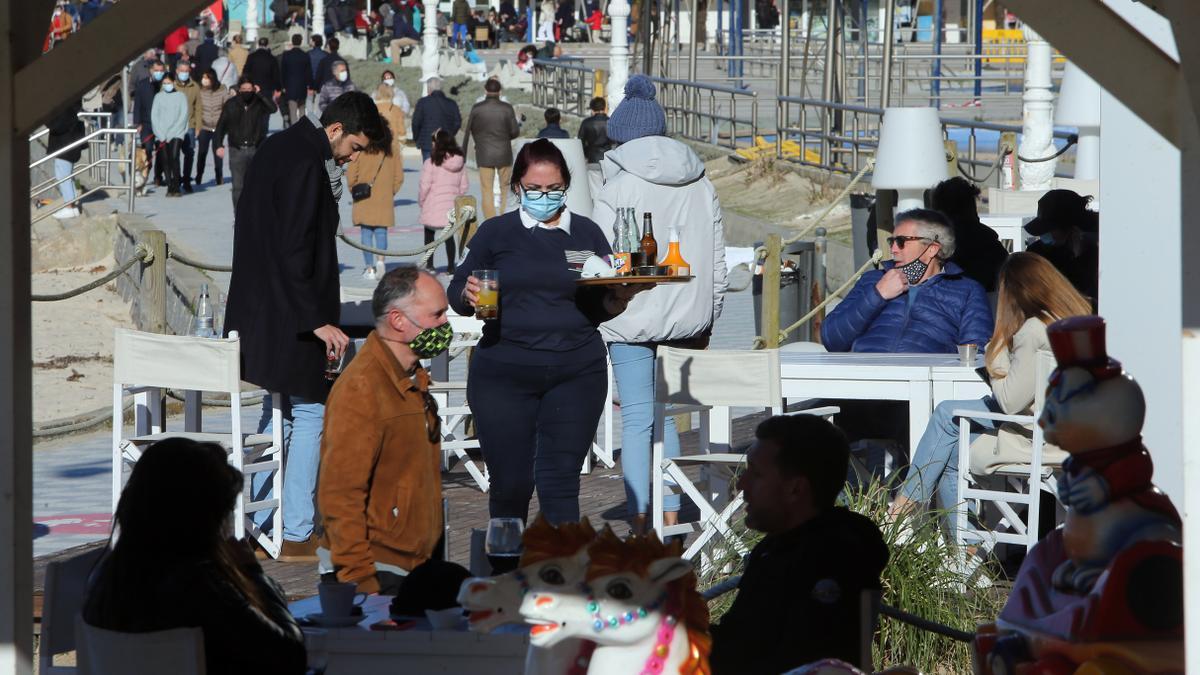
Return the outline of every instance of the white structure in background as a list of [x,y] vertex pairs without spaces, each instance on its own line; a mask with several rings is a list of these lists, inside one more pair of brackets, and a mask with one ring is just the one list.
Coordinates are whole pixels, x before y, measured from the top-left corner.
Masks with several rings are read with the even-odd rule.
[[1074,178],[1092,180],[1098,179],[1100,174],[1100,87],[1092,78],[1072,63],[1067,62],[1054,115],[1056,125],[1078,128]]
[[259,9],[258,0],[247,0],[246,9],[245,32],[246,38],[245,43],[251,51],[255,48],[255,42],[258,38],[259,14]]
[[311,4],[312,14],[310,23],[313,33],[324,36],[325,28],[325,13],[324,0],[312,0]]
[[[429,79],[439,76],[440,55],[436,13],[432,12],[427,13],[422,12],[422,35],[423,39],[422,48],[422,83],[427,83]],[[423,95],[427,95],[429,92],[427,84],[423,89]]]
[[610,71],[606,92],[609,112],[613,112],[623,99],[625,84],[628,78],[629,67],[628,22],[631,11],[630,4],[625,0],[612,0],[608,6],[611,22]]
[[[1057,150],[1053,142],[1053,99],[1051,75],[1051,46],[1031,28],[1026,24],[1024,31],[1027,47],[1027,54],[1023,100],[1023,129],[1018,151],[1019,156],[1027,158],[1042,158],[1052,156]],[[1019,162],[1020,190],[1051,190],[1057,159],[1041,162]]]
[[872,181],[874,189],[893,189],[898,190],[897,213],[924,206],[923,192],[948,177],[942,131],[937,109],[927,108],[887,108],[883,118]]

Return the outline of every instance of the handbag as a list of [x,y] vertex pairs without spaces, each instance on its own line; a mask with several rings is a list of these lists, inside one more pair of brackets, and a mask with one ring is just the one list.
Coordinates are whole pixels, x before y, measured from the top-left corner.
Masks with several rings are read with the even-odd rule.
[[386,159],[386,154],[381,159],[379,166],[374,177],[370,183],[357,183],[351,187],[351,196],[353,202],[359,202],[370,198],[373,184],[377,179],[383,164]]

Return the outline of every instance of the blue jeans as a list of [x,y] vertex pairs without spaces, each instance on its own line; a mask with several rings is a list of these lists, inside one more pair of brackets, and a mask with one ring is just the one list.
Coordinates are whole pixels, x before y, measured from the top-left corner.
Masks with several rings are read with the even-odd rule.
[[[320,447],[325,405],[291,395],[286,399],[283,419],[284,461],[282,508],[283,538],[288,541],[304,542],[312,535],[314,527],[315,500],[320,454]],[[252,476],[252,494],[255,501],[270,498],[269,472],[258,472]],[[268,395],[263,402],[263,410],[258,433],[273,433],[271,399]],[[254,522],[261,528],[269,529],[269,509],[253,514]]]
[[[652,473],[651,469],[655,392],[655,346],[651,344],[612,343],[609,347],[613,370],[619,396],[622,426],[621,463],[624,475],[627,503],[631,517],[649,512]],[[671,458],[680,456],[679,440],[674,418],[667,416],[664,431],[664,457]],[[667,494],[663,506],[665,511],[679,511],[680,496]]]
[[[899,493],[912,501],[927,503],[936,491],[941,509],[951,509],[958,505],[958,479],[959,419],[951,415],[954,410],[965,410],[999,412],[999,408],[993,398],[989,396],[982,399],[942,401],[935,409],[929,423],[912,456],[907,477]],[[996,424],[988,420],[972,420],[970,436],[972,443],[985,430],[995,429]]]
[[463,23],[454,23],[451,41],[451,44],[460,47],[465,46],[467,38],[468,32],[467,24]]
[[[68,180],[64,180],[58,185],[58,189],[62,197],[64,207],[71,206],[76,199],[76,191],[73,178]],[[55,158],[53,162],[55,178],[61,180],[72,174],[73,170],[73,163],[67,160]]]
[[[388,228],[365,225],[360,224],[361,234],[361,243],[365,246],[373,247],[379,249],[387,249],[388,243]],[[375,263],[376,254],[363,251],[363,255],[366,266],[371,266]]]

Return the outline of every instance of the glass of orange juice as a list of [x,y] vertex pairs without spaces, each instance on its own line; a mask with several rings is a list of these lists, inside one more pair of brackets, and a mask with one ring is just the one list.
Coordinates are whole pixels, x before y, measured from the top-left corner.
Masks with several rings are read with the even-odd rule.
[[497,318],[499,309],[498,303],[499,295],[499,279],[498,270],[473,270],[472,275],[479,280],[481,288],[478,293],[475,311],[476,318],[488,320]]

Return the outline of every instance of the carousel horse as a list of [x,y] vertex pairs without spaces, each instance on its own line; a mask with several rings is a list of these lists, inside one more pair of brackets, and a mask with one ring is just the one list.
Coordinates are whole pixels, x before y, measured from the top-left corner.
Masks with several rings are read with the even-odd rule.
[[[587,520],[583,519],[577,524],[565,524],[554,528],[540,514],[523,536],[523,552],[517,570],[492,577],[468,578],[459,589],[458,602],[468,613],[468,621],[471,631],[487,633],[503,625],[522,624],[524,620],[519,611],[524,596],[532,590],[575,588],[584,581],[588,563],[587,548],[595,539],[595,531]],[[526,675],[581,675],[587,672],[587,665],[594,643],[583,639],[573,639],[560,642],[549,648],[531,646],[526,661]]]
[[681,558],[678,544],[664,546],[654,534],[622,541],[607,527],[588,549],[589,560],[586,583],[576,588],[538,589],[526,594],[520,610],[527,622],[535,624],[530,643],[548,648],[562,640],[589,639],[597,644],[588,673],[708,675],[710,646],[708,606],[697,591],[692,564]]

